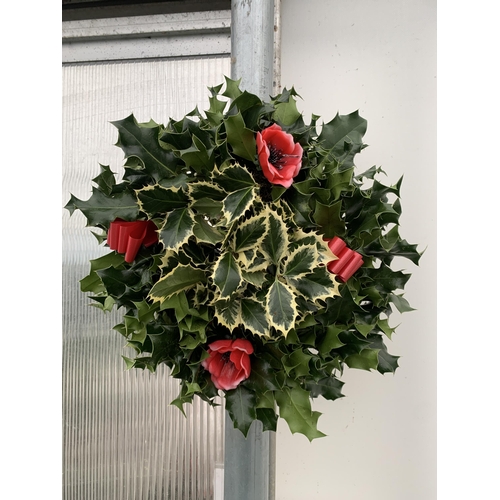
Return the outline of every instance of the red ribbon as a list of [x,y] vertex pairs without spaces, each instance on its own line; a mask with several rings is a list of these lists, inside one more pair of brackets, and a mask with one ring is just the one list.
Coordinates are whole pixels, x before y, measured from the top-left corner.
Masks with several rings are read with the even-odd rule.
[[151,221],[138,221],[128,222],[118,218],[111,223],[108,231],[107,242],[110,249],[115,250],[119,253],[125,254],[125,261],[129,263],[133,262],[142,244],[146,247],[153,245],[158,241],[157,228],[155,224]]
[[344,283],[362,266],[363,262],[362,256],[358,253],[348,248],[343,240],[335,236],[334,238],[328,241],[328,245],[333,254],[338,257],[338,260],[330,261],[327,265],[328,270],[333,273],[338,275],[338,276]]

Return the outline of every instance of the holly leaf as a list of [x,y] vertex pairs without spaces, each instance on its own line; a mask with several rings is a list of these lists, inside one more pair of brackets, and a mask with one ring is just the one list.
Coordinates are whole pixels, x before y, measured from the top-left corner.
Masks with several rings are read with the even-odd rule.
[[103,193],[107,195],[111,195],[113,189],[116,184],[115,177],[109,166],[100,165],[100,174],[91,180],[96,183],[98,187]]
[[234,251],[238,253],[260,246],[267,229],[267,218],[261,215],[262,216],[255,216],[250,218],[239,225],[235,233],[234,240]]
[[193,288],[197,283],[206,283],[206,277],[204,271],[193,267],[189,265],[178,265],[171,271],[159,279],[152,288],[149,294],[150,300],[162,302],[173,295],[185,290]]
[[215,227],[208,222],[203,215],[195,215],[195,224],[193,228],[193,233],[198,241],[208,243],[214,245],[220,242],[224,239],[224,235]]
[[81,211],[87,219],[87,226],[101,226],[108,227],[111,222],[118,218],[125,220],[132,221],[137,220],[139,216],[139,209],[136,197],[128,191],[123,191],[112,196],[108,196],[98,188],[93,187],[91,197],[85,201],[79,199],[72,195],[65,207],[71,214],[77,209]]
[[116,145],[120,147],[124,152],[127,158],[133,156],[138,157],[142,162],[146,171],[157,181],[165,177],[171,177],[176,175],[176,164],[173,153],[161,147],[159,140],[160,127],[152,121],[146,124],[139,124],[132,113],[126,119],[110,122],[118,129],[119,137]]
[[238,156],[247,160],[254,161],[256,156],[257,151],[255,139],[255,134],[251,129],[246,128],[244,120],[240,111],[236,115],[228,116],[224,121],[226,129],[227,137],[228,142],[231,146],[233,153]]
[[345,384],[333,376],[329,376],[321,379],[316,382],[306,382],[306,387],[310,392],[313,398],[320,396],[322,396],[326,399],[330,400],[334,400],[345,396],[341,392],[342,386]]
[[136,193],[141,211],[145,212],[152,218],[160,214],[165,214],[175,209],[185,207],[188,201],[187,197],[182,190],[177,187],[166,188],[159,185],[152,186],[148,186],[142,189],[136,191]]
[[275,280],[268,292],[266,298],[266,308],[269,314],[270,325],[282,332],[285,337],[292,327],[293,328],[297,314],[297,307],[295,297],[289,286],[277,280]]
[[262,250],[276,266],[278,265],[283,257],[288,246],[288,242],[289,240],[287,232],[287,227],[286,225],[276,212],[268,209],[266,212],[268,230],[262,243]]
[[231,252],[225,252],[218,260],[214,268],[213,277],[213,281],[220,291],[220,298],[227,298],[235,292],[241,284],[242,278],[240,269]]
[[243,298],[241,301],[241,319],[246,328],[253,332],[252,333],[260,335],[269,335],[269,325],[265,308],[259,301],[249,298]]
[[256,409],[256,397],[254,392],[249,390],[240,384],[236,389],[227,391],[225,395],[226,407],[235,428],[239,429],[244,435],[246,437],[253,421],[257,418]]
[[360,117],[358,111],[356,111],[348,115],[341,115],[337,114],[333,120],[323,125],[321,133],[318,137],[318,141],[323,148],[331,151],[334,156],[342,165],[343,169],[354,166],[353,160],[354,156],[364,148],[362,140],[367,128],[367,122],[364,118]]
[[317,421],[321,413],[311,410],[311,406],[309,396],[309,392],[298,387],[294,388],[284,387],[282,391],[278,391],[274,394],[278,405],[280,417],[286,420],[292,433],[300,433],[304,435],[311,441],[316,438],[324,437],[325,434],[317,430]]
[[166,249],[176,250],[187,241],[192,234],[195,221],[193,214],[188,207],[186,207],[173,210],[168,214],[162,227],[159,232],[159,239]]
[[223,212],[226,217],[228,224],[241,217],[252,204],[256,197],[255,189],[253,186],[247,188],[241,189],[232,193],[226,197],[223,203]]

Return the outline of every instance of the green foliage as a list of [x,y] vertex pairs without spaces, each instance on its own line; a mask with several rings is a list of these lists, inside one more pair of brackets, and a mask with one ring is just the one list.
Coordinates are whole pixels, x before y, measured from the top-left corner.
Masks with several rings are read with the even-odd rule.
[[[218,394],[208,372],[201,366],[211,341],[242,338],[252,342],[251,375],[236,388],[225,392],[226,407],[236,427],[246,434],[253,420],[261,420],[265,430],[276,430],[278,416],[286,420],[292,432],[302,433],[310,440],[324,436],[317,428],[319,413],[311,409],[311,399],[320,396],[330,400],[342,398],[340,377],[345,367],[394,373],[398,358],[388,353],[383,337],[390,338],[395,328],[389,325],[391,311],[405,312],[413,310],[402,294],[410,275],[390,267],[395,257],[402,257],[417,265],[421,254],[399,234],[401,180],[389,187],[378,179],[381,169],[374,167],[356,176],[354,158],[365,146],[362,141],[367,122],[355,112],[318,126],[318,115],[307,125],[297,107],[295,89],[287,90],[267,102],[240,90],[238,82],[226,78],[226,84],[209,89],[209,108],[203,115],[196,110],[178,121],[170,119],[166,125],[137,122],[133,115],[114,123],[125,159],[122,181],[118,183],[109,166],[102,166],[87,202],[72,196],[66,206],[69,211],[81,210],[90,225],[104,231],[103,242],[112,220],[152,220],[158,229],[158,243],[142,250],[130,265],[116,251],[92,261],[89,274],[81,280],[81,291],[92,294],[93,304],[106,312],[115,307],[123,309],[123,321],[114,328],[136,352],[136,358],[124,357],[126,366],[154,371],[163,362],[181,382],[180,395],[171,403],[181,409],[196,396],[214,405]],[[262,173],[256,151],[256,134],[276,122],[305,149],[301,169],[290,188],[270,184]],[[363,257],[364,264],[345,284],[327,270],[327,263],[335,258],[323,239],[338,236]]]

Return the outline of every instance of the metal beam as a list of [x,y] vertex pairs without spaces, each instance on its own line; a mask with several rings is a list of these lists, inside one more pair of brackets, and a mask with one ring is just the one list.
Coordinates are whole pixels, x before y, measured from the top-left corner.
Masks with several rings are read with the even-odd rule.
[[231,53],[232,57],[231,61],[232,79],[242,79],[241,88],[255,94],[264,99],[268,98],[273,90],[274,35],[275,17],[274,0],[232,0],[231,7],[231,42],[232,48]]
[[[275,37],[275,0],[231,0],[231,78],[235,80],[241,79],[240,87],[267,100],[273,92],[276,82],[274,67],[275,57],[274,45]],[[224,498],[228,500],[275,500],[275,433],[271,431],[264,432],[260,421],[253,422],[246,439],[239,430],[234,429],[232,421],[226,411],[225,428]]]

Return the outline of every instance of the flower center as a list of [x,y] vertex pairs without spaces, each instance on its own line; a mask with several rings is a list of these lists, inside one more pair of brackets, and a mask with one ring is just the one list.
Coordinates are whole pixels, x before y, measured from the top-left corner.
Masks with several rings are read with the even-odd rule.
[[228,351],[228,352],[223,353],[221,356],[222,361],[225,363],[226,363],[230,360],[230,356],[231,352]]
[[270,153],[269,157],[269,161],[273,166],[279,170],[283,168],[285,161],[284,163],[282,151],[276,148],[272,145],[269,146]]
[[276,168],[280,171],[287,163],[287,158],[300,158],[300,155],[295,155],[285,154],[279,149],[272,145],[268,145],[270,153],[268,161]]

